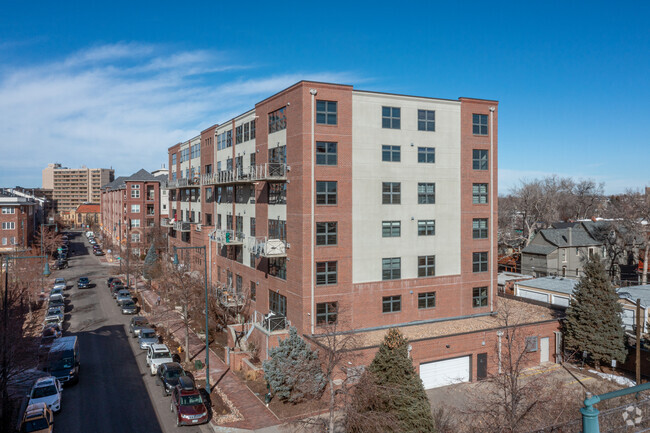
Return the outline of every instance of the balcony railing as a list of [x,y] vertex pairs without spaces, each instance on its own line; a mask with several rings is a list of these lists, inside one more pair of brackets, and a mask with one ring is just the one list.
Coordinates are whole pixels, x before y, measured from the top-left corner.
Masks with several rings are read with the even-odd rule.
[[286,180],[288,168],[286,164],[278,163],[267,163],[259,165],[253,166],[246,168],[240,168],[221,171],[201,176],[201,185],[223,184],[248,183],[259,181],[272,181],[281,182]]
[[197,188],[201,186],[201,179],[197,177],[189,179],[185,178],[167,181],[166,189],[173,189],[182,188],[195,187]]
[[252,317],[252,321],[254,325],[262,329],[269,334],[275,332],[284,331],[290,327],[291,323],[285,316],[272,312],[267,313],[269,314],[263,314],[255,310]]
[[174,222],[173,227],[176,231],[183,232],[190,232],[191,228],[191,224],[189,222],[177,221],[178,222]]
[[227,287],[224,285],[221,287],[217,287],[216,292],[217,297],[219,301],[223,306],[228,307],[237,307],[245,305],[245,297],[242,293],[238,293],[231,287]]
[[249,248],[254,255],[268,258],[281,257],[286,257],[287,243],[286,241],[280,239],[263,237],[257,237],[253,238],[249,238]]
[[161,221],[161,227],[173,227],[173,223],[172,223],[170,218],[162,218]]
[[214,240],[217,242],[228,245],[243,245],[245,239],[245,235],[241,232],[237,232],[233,230],[217,229],[215,233]]

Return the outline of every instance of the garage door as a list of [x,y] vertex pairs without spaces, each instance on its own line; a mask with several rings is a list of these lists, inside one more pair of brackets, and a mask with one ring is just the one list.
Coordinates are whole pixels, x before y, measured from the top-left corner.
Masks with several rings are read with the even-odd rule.
[[548,295],[546,294],[541,293],[523,289],[519,289],[519,296],[530,299],[544,302],[548,303],[549,302]]
[[569,305],[569,298],[566,297],[556,296],[555,295],[552,297],[553,301],[552,301],[554,305],[560,305],[558,306],[568,307]]
[[420,375],[425,389],[429,389],[457,383],[470,381],[470,355],[462,357],[420,364]]
[[626,330],[634,330],[635,322],[635,311],[633,310],[623,308],[622,312],[622,316],[623,324]]

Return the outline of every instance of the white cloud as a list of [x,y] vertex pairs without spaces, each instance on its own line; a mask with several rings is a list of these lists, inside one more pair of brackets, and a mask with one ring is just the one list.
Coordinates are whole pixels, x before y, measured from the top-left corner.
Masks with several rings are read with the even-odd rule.
[[[94,47],[74,53],[65,58],[36,65],[5,64],[0,73],[0,146],[3,155],[12,155],[0,159],[0,185],[40,186],[41,171],[49,162],[59,162],[67,166],[114,167],[117,175],[128,175],[142,168],[155,169],[167,160],[167,147],[196,135],[206,126],[226,120],[253,107],[254,103],[302,79],[348,83],[361,81],[351,73],[325,72],[263,76],[249,65],[239,65],[229,61],[223,53],[202,50],[169,52],[165,47],[132,43],[121,43]],[[234,75],[246,69],[253,78],[243,79]]]

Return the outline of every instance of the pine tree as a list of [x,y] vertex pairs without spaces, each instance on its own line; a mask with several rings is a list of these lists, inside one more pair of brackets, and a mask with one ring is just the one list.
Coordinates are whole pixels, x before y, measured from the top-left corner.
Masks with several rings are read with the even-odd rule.
[[594,255],[587,263],[584,269],[584,275],[577,284],[566,315],[564,336],[566,347],[580,352],[585,351],[591,356],[598,368],[601,362],[608,363],[613,359],[623,362],[626,357],[624,337],[624,330],[621,317],[622,308],[618,301],[618,296],[611,284],[605,269],[598,255]]
[[390,329],[386,335],[376,355],[368,369],[377,385],[391,390],[381,404],[384,411],[394,414],[400,425],[400,431],[404,433],[430,433],[435,432],[430,404],[420,379],[408,355],[408,340],[396,329]]
[[150,280],[154,278],[155,270],[156,265],[158,260],[158,256],[155,250],[153,242],[148,251],[144,261],[143,270],[143,275],[145,279]]
[[296,403],[306,399],[319,397],[325,387],[326,379],[322,371],[317,351],[312,351],[309,345],[298,335],[295,327],[291,327],[288,338],[281,340],[278,347],[269,350],[269,359],[263,363],[265,379],[270,386],[274,394],[284,401]]

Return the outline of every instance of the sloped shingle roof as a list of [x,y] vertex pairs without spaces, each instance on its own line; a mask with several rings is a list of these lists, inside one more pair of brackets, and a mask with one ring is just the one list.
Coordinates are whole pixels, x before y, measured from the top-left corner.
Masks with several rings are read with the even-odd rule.
[[98,204],[82,204],[81,206],[80,204],[76,210],[76,213],[100,213],[100,205]]
[[124,179],[125,183],[127,181],[159,181],[159,179],[144,169],[142,169],[127,178]]
[[557,247],[546,245],[528,244],[523,250],[522,248],[522,253],[534,254],[547,255],[557,249]]
[[[544,229],[540,231],[541,235],[549,242],[558,247],[570,247],[593,246],[601,245],[601,243],[592,238],[586,230],[574,228],[572,229],[566,228],[568,229]],[[571,235],[568,234],[571,229]]]

